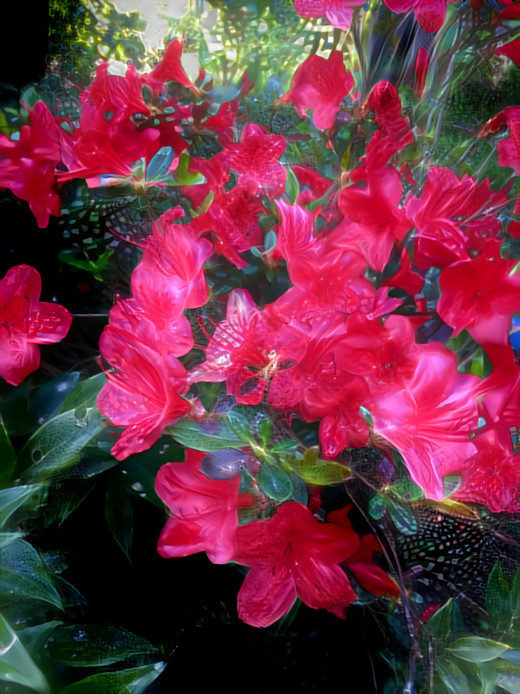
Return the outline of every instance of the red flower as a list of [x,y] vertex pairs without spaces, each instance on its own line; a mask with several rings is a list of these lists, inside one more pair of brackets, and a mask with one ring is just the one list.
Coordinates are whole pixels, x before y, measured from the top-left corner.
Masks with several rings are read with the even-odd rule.
[[199,238],[200,234],[192,225],[175,223],[183,214],[182,209],[177,207],[166,211],[153,225],[153,234],[145,239],[142,245],[143,253],[141,261],[132,274],[131,285],[134,296],[143,307],[155,314],[160,310],[166,320],[180,315],[187,308],[201,307],[207,300],[207,287],[203,270],[203,265],[213,252],[213,247],[209,240]]
[[35,269],[26,265],[19,265],[9,269],[0,283],[0,375],[9,383],[16,386],[40,366],[40,353],[37,345],[54,343],[63,339],[68,332],[72,319],[70,314],[62,305],[38,301],[41,291],[41,277]]
[[509,137],[500,140],[497,145],[498,157],[498,161],[499,165],[512,168],[518,176],[520,173],[520,107],[507,107],[500,112],[488,121],[479,133],[480,138],[507,128],[509,129]]
[[354,80],[350,72],[346,71],[343,61],[343,57],[341,51],[332,51],[328,59],[313,54],[300,65],[292,78],[290,90],[281,99],[282,103],[292,102],[299,116],[303,118],[307,110],[313,110],[313,121],[316,128],[324,130],[333,126],[342,101],[354,85]]
[[264,128],[255,124],[248,124],[242,130],[241,141],[237,143],[229,143],[223,151],[217,155],[224,165],[239,175],[238,183],[253,194],[262,189],[271,198],[283,192],[285,187],[286,173],[284,168],[278,161],[285,151],[286,145],[285,140],[281,135],[268,134]]
[[339,197],[339,205],[341,212],[349,219],[344,224],[344,246],[356,249],[362,254],[368,264],[376,270],[382,271],[390,258],[394,242],[402,240],[410,228],[410,224],[406,218],[404,211],[400,206],[402,194],[402,178],[396,170],[387,166],[382,166],[374,169],[367,160],[367,166],[360,167],[352,172],[351,177],[356,183],[342,190]]
[[486,241],[494,240],[501,228],[500,222],[496,217],[496,210],[508,202],[504,192],[491,192],[487,178],[480,184],[465,174],[460,180],[451,169],[443,167],[432,167],[428,173],[427,180],[419,197],[409,196],[406,202],[405,207],[407,217],[416,229],[414,264],[423,271],[433,266],[443,268],[459,260],[470,260],[469,250],[476,251],[480,255],[487,252],[497,252],[500,242],[486,246]]
[[315,609],[328,608],[352,602],[356,595],[339,564],[350,556],[360,546],[357,534],[327,523],[319,523],[306,507],[296,502],[288,502],[279,507],[274,516],[268,520],[259,520],[237,528],[236,537],[237,547],[233,560],[251,568],[238,594],[238,613],[240,618],[252,626],[267,627],[289,611],[298,596],[309,606]]
[[516,261],[476,259],[457,262],[452,264],[441,273],[439,280],[442,294],[437,305],[437,313],[447,324],[454,328],[455,335],[466,329],[474,339],[482,345],[491,344],[507,345],[512,315],[519,310],[520,302],[520,274],[511,274]]
[[239,494],[240,475],[228,480],[216,480],[210,479],[200,471],[200,461],[207,454],[187,449],[185,463],[168,463],[160,468],[155,481],[156,492],[173,514],[169,519],[161,533],[158,543],[158,552],[164,557],[184,557],[204,550],[211,561],[216,564],[223,564],[232,560],[235,549],[235,534],[238,523],[237,509],[250,505],[253,499],[247,494]]
[[505,56],[509,58],[514,62],[517,67],[520,67],[520,37],[514,40],[507,43],[500,47],[496,50],[496,54]]
[[30,125],[22,126],[17,140],[8,138],[0,133],[0,187],[7,187],[18,197],[28,202],[40,228],[45,228],[48,224],[50,214],[60,216],[60,199],[56,192],[56,183],[55,166],[62,161],[69,164],[71,142],[69,137],[55,121],[47,106],[42,102],[37,102],[29,115]]
[[417,53],[415,65],[416,87],[416,94],[418,98],[422,98],[424,90],[428,66],[429,61],[428,54],[424,47],[420,47]]
[[163,354],[137,339],[134,335],[115,325],[107,325],[100,339],[100,349],[103,356],[117,371],[107,371],[108,382],[103,387],[97,399],[99,409],[114,425],[126,427],[112,450],[112,454],[119,460],[149,448],[157,441],[166,427],[175,423],[180,417],[191,409],[190,403],[180,396],[188,391],[186,370],[176,358],[169,354]]
[[371,404],[366,403],[373,417],[375,433],[385,438],[401,453],[413,481],[423,489],[427,497],[437,500],[444,499],[443,476],[461,469],[465,461],[474,454],[476,449],[468,435],[476,428],[478,417],[476,397],[480,380],[473,375],[457,373],[455,356],[441,345],[433,343],[421,346],[415,371],[411,377],[405,378],[401,388],[379,394],[373,390]]
[[294,5],[295,11],[301,16],[305,18],[319,18],[325,16],[332,26],[338,29],[345,30],[349,29],[352,19],[354,7],[363,4],[362,0],[295,0]]
[[168,45],[162,59],[154,69],[150,72],[141,76],[142,83],[148,86],[152,91],[157,93],[162,91],[165,82],[171,81],[179,83],[184,87],[193,90],[198,93],[199,90],[195,87],[186,74],[181,62],[181,58],[184,41],[176,39]]
[[420,26],[427,32],[437,32],[441,27],[445,18],[447,0],[383,0],[386,6],[392,11],[398,13],[404,13],[408,12],[414,8],[416,18]]

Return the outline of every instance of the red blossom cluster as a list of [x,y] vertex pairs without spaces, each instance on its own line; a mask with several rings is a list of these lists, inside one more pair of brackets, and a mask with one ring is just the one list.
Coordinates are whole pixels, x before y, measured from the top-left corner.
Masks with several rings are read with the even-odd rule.
[[[493,190],[490,183],[440,166],[430,166],[419,188],[399,155],[416,139],[395,85],[380,81],[351,115],[374,131],[357,166],[332,180],[300,162],[289,173],[299,186],[295,200],[288,195],[287,140],[260,125],[239,122],[237,101],[223,105],[208,118],[209,97],[188,80],[180,64],[181,42],[175,41],[153,72],[141,76],[131,65],[124,76],[112,75],[104,64],[81,97],[81,118],[67,134],[40,103],[34,108],[17,141],[0,139],[0,181],[30,203],[42,227],[57,209],[56,184],[80,176],[90,185],[164,185],[143,180],[138,168],[167,146],[174,152],[169,172],[175,171],[181,153],[189,147],[186,128],[212,133],[220,148],[210,159],[190,158],[189,172],[202,174],[205,183],[181,188],[192,210],[170,209],[155,221],[152,234],[141,243],[142,257],[131,277],[131,298],[117,299],[99,344],[109,378],[97,401],[103,416],[124,429],[112,451],[118,460],[147,449],[180,420],[204,423],[211,419],[199,399],[199,383],[222,383],[238,408],[269,409],[290,429],[293,419],[318,423],[322,461],[338,460],[347,448],[374,446],[399,452],[411,478],[430,499],[443,500],[446,476],[461,476],[454,498],[486,505],[493,511],[519,511],[520,468],[509,430],[520,418],[519,370],[508,343],[512,316],[520,309],[520,275],[514,260],[499,258],[507,233],[499,213],[512,202],[511,188]],[[290,497],[273,504],[254,480],[247,492],[240,492],[240,468],[228,479],[212,479],[199,466],[204,454],[188,450],[185,463],[169,463],[159,471],[156,489],[172,514],[161,536],[158,550],[165,556],[182,556],[203,550],[214,563],[233,561],[251,568],[238,597],[239,615],[249,623],[265,627],[287,612],[298,596],[311,607],[337,610],[355,598],[349,575],[370,592],[396,594],[395,585],[371,559],[378,546],[372,536],[358,537],[345,514],[319,521],[305,504]],[[35,300],[40,288],[25,289],[18,267],[3,281],[0,329],[7,348],[1,374],[13,384],[34,368],[34,343],[58,339],[57,315]],[[332,133],[355,83],[338,50],[325,59],[313,55],[300,65],[282,102],[292,103],[301,119],[311,110],[315,128]],[[250,265],[253,249],[282,280],[279,298],[261,304],[244,285],[216,293],[208,269],[219,254],[241,271]],[[440,341],[416,340],[417,331],[431,320],[456,336],[465,330],[469,342],[485,351],[494,369],[485,377],[463,372],[456,353]],[[510,135],[498,143],[499,163],[520,172],[517,107],[499,113],[484,127],[483,136],[508,127]],[[434,32],[443,22],[446,2],[385,2],[394,11],[414,10],[423,29]],[[307,17],[326,15],[344,29],[354,2],[298,3],[297,10]],[[202,308],[210,304],[226,310],[203,338],[193,335],[194,326],[204,327]],[[239,447],[255,458],[257,468],[277,463],[267,450],[244,443]],[[266,247],[260,220],[274,214],[276,243]],[[180,101],[167,89],[170,82],[193,98]],[[47,317],[48,328],[36,328],[36,314]],[[20,353],[31,365],[13,366]],[[197,363],[184,359],[197,350]],[[19,351],[12,335],[24,343]]]

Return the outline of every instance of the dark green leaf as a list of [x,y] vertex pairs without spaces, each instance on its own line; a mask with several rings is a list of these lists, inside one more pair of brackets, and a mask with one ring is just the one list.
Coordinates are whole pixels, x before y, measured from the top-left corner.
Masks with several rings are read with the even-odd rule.
[[470,662],[477,663],[488,662],[497,658],[510,649],[510,646],[493,640],[477,636],[462,637],[451,643],[447,649],[457,657]]
[[80,376],[79,372],[71,372],[62,374],[39,388],[31,394],[29,408],[29,412],[40,425],[49,419],[58,412],[63,402],[75,387],[78,382]]
[[417,520],[411,510],[406,508],[402,504],[387,496],[385,502],[386,507],[395,526],[398,531],[411,536],[417,532]]
[[286,181],[285,192],[289,199],[290,204],[293,205],[296,201],[300,192],[300,187],[299,182],[291,167],[287,167],[287,177]]
[[35,548],[23,539],[18,539],[0,548],[0,599],[4,605],[16,600],[25,599],[32,599],[47,602],[62,610],[62,602],[45,565]]
[[0,613],[0,679],[12,683],[18,684],[28,688],[33,691],[45,693],[51,691],[45,677],[41,671],[36,665],[23,645],[15,632]]
[[94,406],[98,395],[102,387],[108,381],[106,376],[103,372],[79,382],[71,393],[69,393],[65,399],[61,408],[61,412],[65,412],[69,410],[75,410],[82,406],[86,408]]
[[226,448],[238,448],[244,445],[243,440],[237,437],[225,423],[226,422],[216,420],[209,425],[201,424],[193,421],[182,421],[171,427],[168,430],[172,437],[182,445],[186,447],[205,452],[209,452]]
[[269,497],[277,501],[285,501],[291,496],[293,489],[290,478],[284,470],[279,467],[266,464],[263,464],[260,470],[258,481],[260,489]]
[[165,668],[166,664],[162,662],[158,662],[153,664],[112,672],[107,672],[95,674],[68,686],[59,693],[62,694],[143,694]]
[[380,520],[386,512],[386,508],[385,499],[382,494],[375,494],[370,500],[368,506],[368,511],[371,517],[376,520]]
[[452,624],[452,616],[454,603],[451,598],[431,616],[426,623],[426,627],[435,638],[441,640],[449,638],[451,636]]
[[24,472],[24,477],[31,480],[46,478],[63,471],[77,463],[79,459],[79,453],[86,444],[104,428],[104,424],[97,408],[89,408],[81,410],[80,406],[75,410],[70,410],[59,415],[48,421],[33,434],[20,453],[20,461],[24,467],[32,461],[32,465]]
[[233,434],[244,442],[249,443],[254,442],[255,440],[250,428],[248,420],[241,414],[235,411],[232,411],[227,414],[226,423]]
[[128,491],[118,476],[111,478],[108,484],[106,497],[105,514],[108,526],[115,540],[129,561],[131,562],[130,553],[133,535],[133,511]]
[[7,488],[0,491],[0,528],[3,528],[12,514],[28,500],[40,489],[39,485],[26,485]]
[[464,673],[458,665],[451,661],[445,661],[438,664],[438,671],[439,677],[449,693],[450,694],[473,694],[470,689],[466,675]]
[[89,624],[58,627],[49,639],[47,643],[49,653],[52,658],[68,665],[80,667],[89,666],[99,667],[113,664],[135,656],[149,656],[156,654],[156,649],[150,642],[122,628],[111,625],[95,624]]
[[0,415],[0,486],[6,485],[12,478],[15,469],[16,461],[16,454],[10,440],[6,429]]
[[149,161],[146,168],[146,184],[165,182],[170,176],[168,170],[172,163],[174,155],[174,149],[170,146],[165,146],[158,150]]
[[505,578],[500,562],[497,562],[490,574],[486,589],[486,609],[496,625],[508,624],[511,618],[512,604],[512,593],[508,582]]

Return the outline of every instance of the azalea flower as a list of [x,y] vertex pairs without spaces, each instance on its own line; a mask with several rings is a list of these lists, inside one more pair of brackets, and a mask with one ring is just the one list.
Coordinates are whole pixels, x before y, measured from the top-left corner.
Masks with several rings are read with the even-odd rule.
[[39,301],[41,290],[41,277],[35,268],[25,265],[19,265],[9,269],[0,283],[0,375],[9,383],[15,386],[19,385],[27,376],[40,366],[40,353],[37,345],[54,343],[64,339],[70,327],[72,316],[62,305]]
[[437,313],[447,324],[454,328],[454,335],[458,335],[465,328],[477,342],[483,345],[492,344],[508,345],[509,333],[512,316],[520,309],[520,274],[514,272],[515,262],[503,259],[490,260],[484,259],[458,261],[452,264],[441,273],[439,280],[442,293],[437,305]]
[[197,308],[207,302],[207,287],[203,270],[203,265],[213,253],[213,247],[210,241],[200,238],[200,232],[190,224],[175,223],[183,216],[182,208],[176,207],[167,211],[154,223],[152,235],[146,238],[142,244],[143,252],[142,259],[132,274],[131,283],[133,294],[140,304],[155,315],[160,312],[166,318],[180,316],[185,308]]
[[50,215],[59,216],[61,204],[57,191],[55,168],[60,162],[70,163],[71,138],[57,123],[45,103],[40,101],[35,104],[34,110],[29,110],[29,125],[22,125],[18,139],[11,139],[0,133],[0,187],[8,188],[19,198],[27,201],[40,228],[47,227]]
[[172,513],[161,533],[158,543],[158,552],[164,557],[183,557],[202,551],[206,552],[209,559],[216,564],[223,564],[231,561],[235,552],[235,535],[238,522],[238,509],[251,505],[252,499],[250,494],[239,494],[240,480],[239,474],[231,479],[219,480],[210,479],[200,471],[200,463],[206,454],[187,448],[185,455],[186,463],[169,463],[161,467],[156,477],[155,488],[158,495]]
[[116,371],[106,370],[108,381],[100,391],[97,401],[99,411],[115,425],[126,427],[111,452],[119,461],[132,454],[147,450],[158,440],[165,428],[177,422],[181,416],[191,410],[191,403],[181,396],[188,391],[187,372],[177,358],[163,350],[157,350],[141,341],[121,327],[109,324],[102,333],[99,344],[102,356]]
[[446,8],[447,0],[383,0],[385,5],[392,11],[398,13],[406,13],[413,9],[418,23],[425,31],[430,33],[438,31],[444,22],[446,14]]
[[359,548],[359,539],[357,534],[329,523],[319,523],[306,506],[296,502],[288,502],[281,505],[270,520],[260,520],[238,527],[236,533],[236,548],[233,560],[251,568],[239,592],[237,601],[239,617],[251,626],[266,627],[279,619],[290,610],[297,597],[310,607],[316,609],[348,604],[357,597],[346,575],[339,565]]
[[421,346],[413,375],[405,378],[402,387],[379,394],[372,390],[372,402],[367,405],[373,418],[374,432],[389,441],[401,454],[413,481],[423,489],[427,498],[442,500],[445,496],[443,484],[443,477],[461,469],[467,459],[475,454],[476,449],[470,435],[477,426],[478,416],[476,399],[480,382],[478,377],[457,372],[455,355],[442,345],[432,343]]
[[281,135],[268,134],[264,127],[254,124],[247,124],[242,131],[240,142],[231,142],[227,144],[224,150],[217,155],[223,164],[238,175],[238,183],[253,194],[263,189],[270,198],[282,193],[285,188],[286,173],[279,160],[285,151],[286,145],[285,140]]
[[354,80],[350,72],[346,72],[341,51],[333,50],[328,59],[312,54],[299,66],[291,80],[290,90],[281,98],[280,103],[292,102],[298,114],[303,119],[307,110],[313,110],[313,122],[316,128],[325,130],[333,126],[342,101],[354,85]]
[[325,16],[332,26],[341,30],[348,30],[352,20],[353,12],[353,8],[362,4],[362,0],[295,0],[294,4],[294,8],[297,13],[304,18],[319,18]]

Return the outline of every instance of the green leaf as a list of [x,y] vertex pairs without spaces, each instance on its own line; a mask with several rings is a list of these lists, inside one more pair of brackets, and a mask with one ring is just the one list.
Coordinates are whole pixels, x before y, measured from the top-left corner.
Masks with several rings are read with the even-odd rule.
[[183,186],[195,185],[205,183],[205,179],[203,175],[197,172],[189,172],[189,165],[190,157],[184,152],[180,154],[178,166],[173,175],[174,180],[176,185]]
[[292,495],[293,488],[290,477],[281,467],[263,464],[260,470],[258,481],[260,489],[270,498],[280,502],[288,499]]
[[11,480],[15,469],[16,461],[16,454],[0,415],[0,486],[4,486]]
[[209,97],[214,103],[219,104],[225,103],[231,101],[236,98],[240,92],[240,88],[233,84],[227,84],[229,85],[215,87],[207,92]]
[[45,677],[41,671],[36,665],[23,645],[16,633],[0,613],[0,679],[12,683],[18,684],[35,691],[45,693],[51,691]]
[[0,599],[3,604],[22,599],[32,599],[47,602],[62,610],[62,602],[60,596],[44,563],[37,551],[31,544],[22,539],[18,539],[0,548]]
[[200,424],[193,421],[181,421],[167,430],[175,440],[185,447],[200,451],[207,452],[229,448],[239,448],[244,445],[243,440],[237,437],[226,424],[224,419],[209,422]]
[[448,475],[443,478],[443,489],[444,497],[447,498],[454,494],[459,488],[461,484],[461,474],[451,474],[453,475]]
[[155,655],[157,650],[150,642],[122,628],[108,624],[76,625],[58,627],[47,642],[48,652],[52,658],[69,666],[84,667],[100,667],[110,665],[137,656],[146,656]]
[[409,503],[424,498],[424,493],[421,488],[410,480],[404,480],[403,482],[399,482],[391,486],[389,490],[399,499],[407,503]]
[[454,655],[461,659],[476,663],[488,662],[497,658],[510,649],[510,646],[493,640],[477,636],[470,636],[468,637],[463,637],[451,643],[447,648]]
[[97,408],[84,408],[80,406],[75,410],[70,410],[58,415],[47,422],[33,434],[20,453],[20,460],[23,466],[32,461],[32,465],[25,470],[24,477],[30,479],[40,479],[49,477],[55,474],[61,473],[78,462],[80,452],[85,445],[105,427]]
[[59,693],[62,694],[143,694],[154,681],[159,676],[166,666],[164,662],[158,662],[153,664],[112,672],[107,672],[95,674],[68,686]]
[[352,473],[349,467],[333,461],[320,461],[316,464],[312,465],[299,465],[297,461],[291,464],[296,473],[308,484],[318,486],[324,486],[339,483],[350,477]]
[[248,420],[241,414],[235,411],[230,411],[227,415],[226,420],[226,424],[234,435],[246,443],[255,443],[255,439],[251,431]]
[[496,562],[494,567],[489,576],[486,591],[486,609],[496,625],[500,626],[503,624],[508,625],[511,619],[512,605],[512,592],[508,582],[505,578],[500,562]]
[[435,638],[441,640],[446,639],[451,635],[452,623],[452,616],[454,603],[451,597],[447,602],[434,613],[426,622],[426,627]]
[[497,678],[496,684],[499,686],[509,694],[520,694],[520,676],[504,673],[500,673]]
[[31,394],[29,406],[29,412],[37,423],[41,425],[59,411],[61,405],[71,391],[75,388],[80,376],[79,372],[69,372],[60,375],[39,388]]
[[373,496],[370,500],[368,506],[368,512],[370,516],[376,520],[380,520],[384,516],[386,512],[386,506],[385,499],[383,495],[378,493]]
[[459,666],[452,661],[445,661],[438,664],[438,673],[441,680],[450,694],[472,694],[466,676]]
[[291,167],[286,167],[287,175],[285,190],[285,192],[288,197],[290,204],[294,205],[297,199],[300,192],[300,187],[299,182]]
[[388,496],[386,496],[385,505],[397,530],[407,535],[412,535],[416,533],[418,528],[417,521],[412,511],[406,508],[401,504]]
[[7,488],[0,491],[0,528],[4,527],[12,514],[26,502],[36,491],[40,489],[39,485],[26,485]]
[[157,151],[152,157],[148,163],[146,169],[146,184],[163,182],[171,178],[168,170],[172,163],[174,156],[174,149],[170,146],[164,146]]
[[25,628],[17,632],[20,639],[29,652],[34,653],[40,653],[46,642],[55,628],[56,628],[64,623],[59,620],[53,620]]
[[298,447],[298,442],[292,439],[283,439],[278,441],[270,448],[270,452],[276,454],[281,454],[294,452]]
[[108,381],[104,371],[89,378],[79,382],[74,389],[68,394],[63,403],[60,411],[64,413],[69,410],[75,410],[82,406],[86,408],[94,406],[98,395],[103,385]]
[[127,488],[118,477],[112,477],[108,484],[106,496],[105,515],[108,526],[114,539],[125,555],[129,562],[131,561],[130,554],[133,536],[133,511]]
[[520,650],[508,650],[499,657],[515,665],[520,665]]

